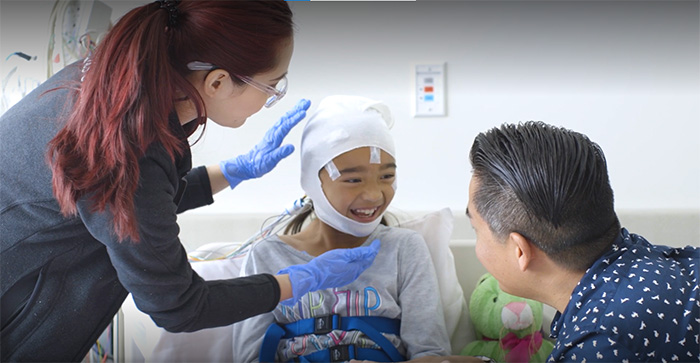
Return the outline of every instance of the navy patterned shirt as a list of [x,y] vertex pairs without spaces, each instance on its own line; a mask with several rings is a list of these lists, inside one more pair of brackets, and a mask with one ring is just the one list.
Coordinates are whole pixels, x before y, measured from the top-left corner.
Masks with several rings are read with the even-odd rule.
[[665,362],[700,362],[700,293],[697,280],[700,256],[700,249],[695,247],[675,248],[653,245],[642,237],[622,229],[620,235],[609,250],[589,268],[575,289],[563,314],[557,313],[551,325],[551,337],[557,339],[548,361],[579,361],[629,362],[642,361]]

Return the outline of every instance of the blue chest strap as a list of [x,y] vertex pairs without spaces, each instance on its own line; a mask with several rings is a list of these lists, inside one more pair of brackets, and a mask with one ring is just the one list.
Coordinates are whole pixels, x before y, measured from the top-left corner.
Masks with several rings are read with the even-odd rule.
[[380,346],[381,350],[356,347],[352,345],[340,345],[299,357],[299,362],[311,362],[315,361],[330,362],[337,362],[346,361],[351,359],[366,360],[381,362],[396,362],[405,360],[392,343],[380,333],[400,335],[400,320],[381,317],[365,316],[342,317],[338,315],[328,315],[320,317],[305,319],[281,326],[274,323],[268,328],[261,346],[260,357],[260,362],[274,362],[280,340],[311,334],[326,334],[334,330],[350,331],[355,330],[360,331],[373,341]]

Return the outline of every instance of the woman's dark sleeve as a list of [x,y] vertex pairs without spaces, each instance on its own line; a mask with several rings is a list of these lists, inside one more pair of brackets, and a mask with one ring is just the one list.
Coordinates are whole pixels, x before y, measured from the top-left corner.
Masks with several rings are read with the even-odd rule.
[[132,294],[137,307],[152,318],[157,325],[171,332],[187,332],[207,328],[228,325],[258,314],[271,311],[278,304],[280,296],[279,285],[273,275],[260,275],[224,280],[206,281],[193,271],[184,248],[180,242],[175,203],[179,177],[174,165],[168,155],[163,150],[149,150],[146,156],[140,160],[140,180],[134,201],[140,237],[140,241],[118,241],[113,232],[112,215],[108,211],[95,213],[86,199],[78,205],[81,218],[92,235],[106,246],[111,261],[123,286]]
[[201,166],[191,170],[185,177],[180,180],[179,184],[177,200],[178,195],[180,199],[178,204],[177,213],[181,213],[187,210],[196,208],[213,203],[213,197],[209,177],[205,166]]

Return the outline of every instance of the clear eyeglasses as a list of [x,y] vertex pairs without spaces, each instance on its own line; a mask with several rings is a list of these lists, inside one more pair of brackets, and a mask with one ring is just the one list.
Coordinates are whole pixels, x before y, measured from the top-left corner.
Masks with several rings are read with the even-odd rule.
[[[251,77],[234,74],[232,75],[249,85],[265,93],[269,96],[265,104],[265,107],[270,108],[286,95],[288,82],[286,75],[279,80],[275,87],[264,84],[253,79]],[[202,62],[194,61],[187,64],[188,69],[193,70],[213,70],[218,68],[214,64]]]

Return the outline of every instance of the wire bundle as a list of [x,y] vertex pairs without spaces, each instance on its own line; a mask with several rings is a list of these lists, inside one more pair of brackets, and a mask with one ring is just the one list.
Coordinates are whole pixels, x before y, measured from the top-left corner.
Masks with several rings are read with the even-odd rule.
[[[259,232],[249,238],[232,251],[222,254],[217,250],[203,250],[199,249],[187,255],[190,261],[208,261],[215,260],[230,259],[244,256],[255,243],[271,235],[277,234],[281,230],[296,216],[310,209],[312,205],[309,198],[305,196],[293,202],[292,206],[276,217],[271,217],[266,220]],[[270,224],[268,221],[274,218]]]

